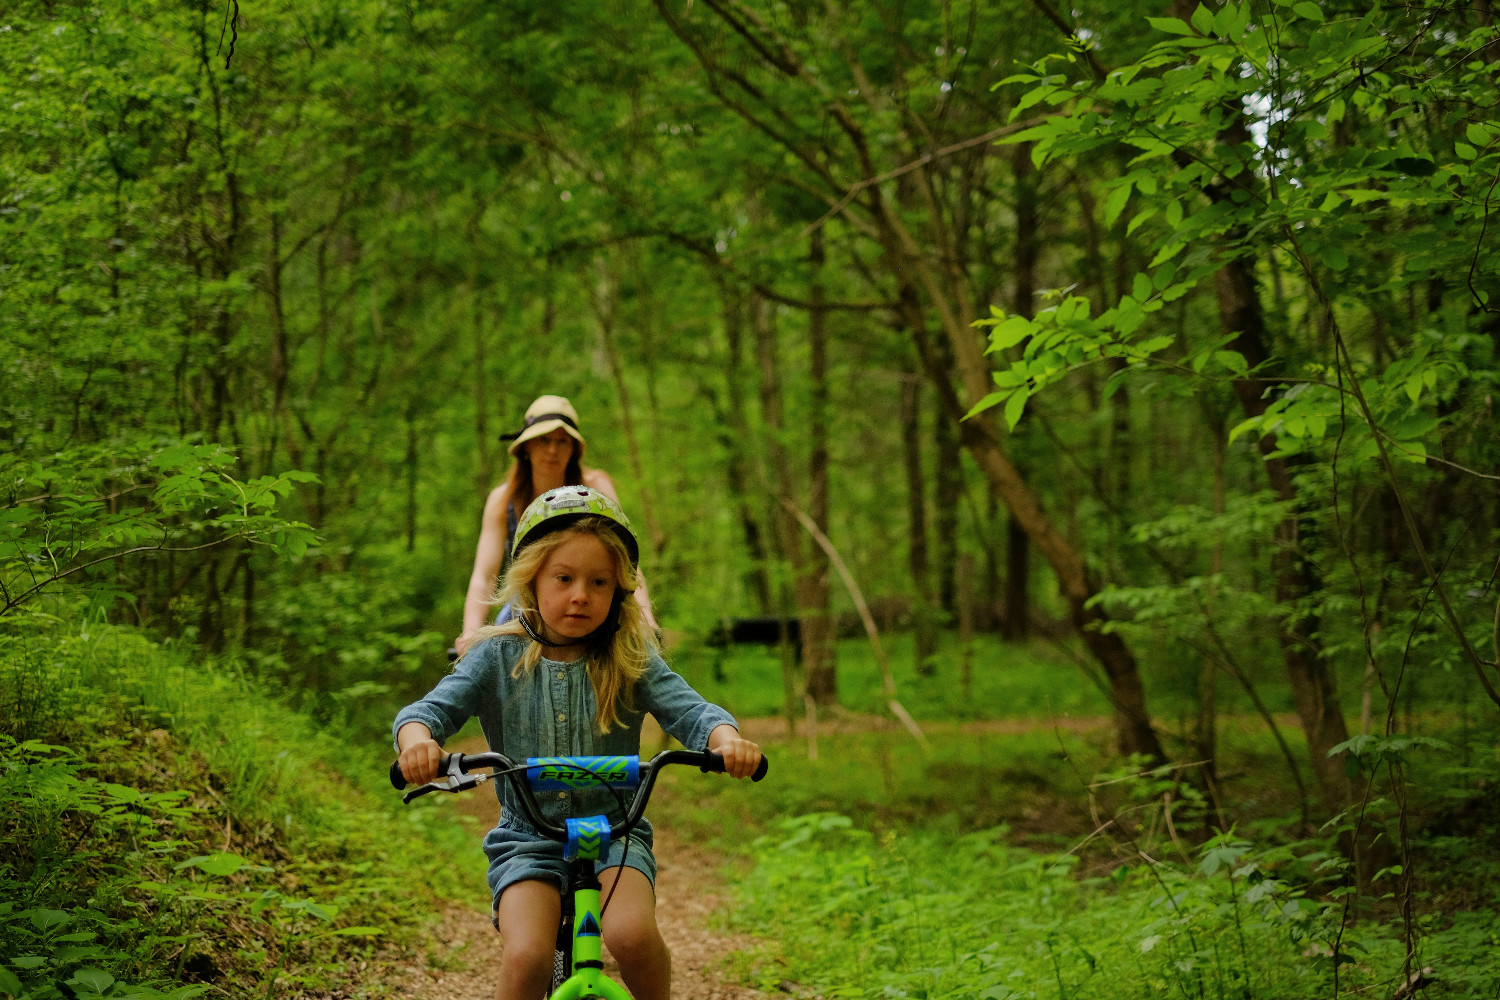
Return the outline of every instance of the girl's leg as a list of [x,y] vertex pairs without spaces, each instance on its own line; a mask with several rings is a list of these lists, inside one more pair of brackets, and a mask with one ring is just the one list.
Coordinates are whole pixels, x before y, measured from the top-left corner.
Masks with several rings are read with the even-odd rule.
[[557,885],[549,880],[523,880],[510,885],[503,890],[498,904],[497,921],[503,944],[497,1000],[540,1000],[550,988],[557,929],[561,918],[561,899]]
[[[619,965],[622,978],[636,1000],[669,1000],[671,972],[670,953],[658,929],[655,914],[655,895],[649,879],[639,870],[626,866],[606,869],[600,874],[601,900],[610,899],[602,919],[604,941]],[[611,899],[610,893],[617,879],[620,884]]]

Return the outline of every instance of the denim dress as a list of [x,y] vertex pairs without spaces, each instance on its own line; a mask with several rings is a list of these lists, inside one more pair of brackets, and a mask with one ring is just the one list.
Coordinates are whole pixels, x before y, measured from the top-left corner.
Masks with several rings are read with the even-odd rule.
[[[440,745],[477,714],[489,748],[521,762],[528,757],[584,755],[638,755],[643,717],[648,711],[663,729],[691,750],[706,750],[709,734],[720,724],[736,725],[731,714],[708,702],[653,652],[644,675],[636,682],[629,703],[620,705],[620,723],[602,735],[594,722],[597,703],[584,659],[565,663],[542,658],[533,670],[514,677],[511,673],[532,640],[503,634],[478,643],[425,697],[399,711],[392,733],[411,721],[424,723]],[[498,825],[487,834],[483,846],[489,861],[488,880],[495,905],[506,886],[524,879],[551,879],[566,890],[563,845],[540,836],[527,819],[508,780],[492,781],[503,810]],[[571,791],[537,793],[538,803],[547,820],[561,824],[567,818],[606,814],[614,822],[621,818],[620,802],[609,788],[591,788]],[[654,884],[656,872],[651,825],[644,817],[630,836],[626,853],[624,840],[612,839],[607,858],[596,863],[596,871],[624,864],[639,870]],[[633,791],[622,790],[627,802]]]

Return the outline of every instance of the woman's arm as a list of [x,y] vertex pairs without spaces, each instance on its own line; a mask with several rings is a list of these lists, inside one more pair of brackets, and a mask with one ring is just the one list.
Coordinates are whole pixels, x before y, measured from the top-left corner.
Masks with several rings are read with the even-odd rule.
[[489,600],[495,589],[498,575],[508,541],[506,510],[510,497],[509,484],[503,484],[491,491],[482,514],[481,534],[477,544],[474,564],[465,599],[463,632],[454,642],[460,658],[464,655],[472,641],[473,633],[484,624],[492,609]]
[[[584,484],[605,494],[618,502],[618,497],[613,483],[607,473],[598,469],[585,469],[582,476]],[[649,593],[644,575],[638,572],[639,585],[634,594],[635,600],[640,607],[646,624],[653,629],[659,629],[651,608]]]

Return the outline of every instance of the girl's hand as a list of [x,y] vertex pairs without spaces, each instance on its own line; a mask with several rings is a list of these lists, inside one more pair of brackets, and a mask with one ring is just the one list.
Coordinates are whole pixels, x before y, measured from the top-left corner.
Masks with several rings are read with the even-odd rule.
[[746,778],[753,774],[760,762],[762,754],[758,745],[742,738],[734,727],[726,724],[715,728],[710,736],[708,748],[711,752],[718,753],[724,758],[725,772],[736,778]]
[[405,724],[398,735],[401,750],[398,760],[402,774],[406,781],[413,784],[424,784],[433,780],[438,776],[439,766],[443,751],[441,745],[431,738],[431,732],[421,723],[414,722]]

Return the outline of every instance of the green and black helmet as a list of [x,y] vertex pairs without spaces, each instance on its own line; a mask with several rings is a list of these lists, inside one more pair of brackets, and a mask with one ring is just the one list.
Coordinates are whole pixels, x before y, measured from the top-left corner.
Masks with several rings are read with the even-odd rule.
[[565,486],[544,492],[528,506],[517,523],[511,551],[512,560],[529,544],[584,517],[595,516],[611,521],[615,532],[627,550],[632,568],[638,565],[639,545],[628,518],[617,502],[599,490],[584,486]]

